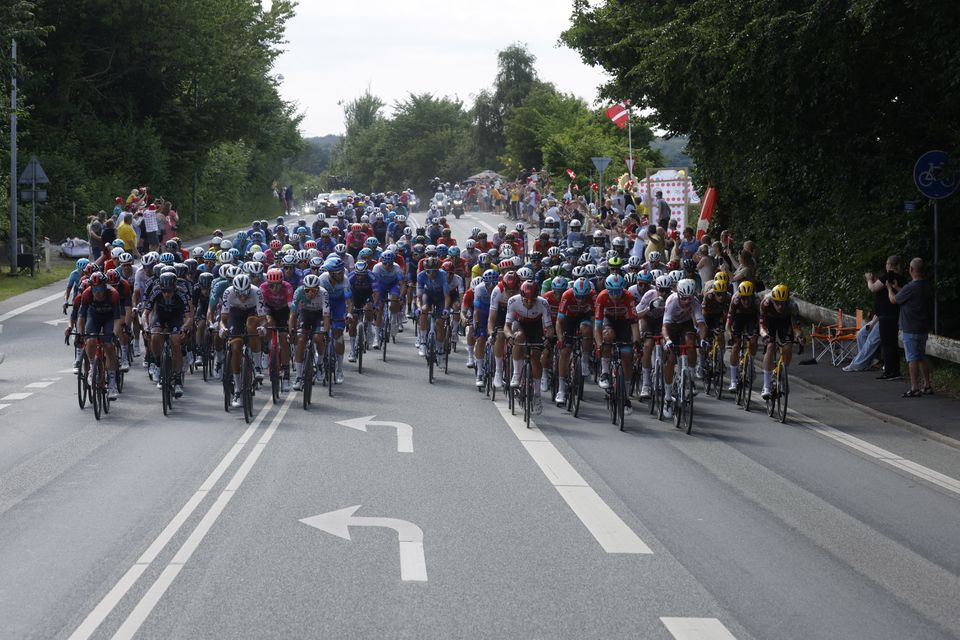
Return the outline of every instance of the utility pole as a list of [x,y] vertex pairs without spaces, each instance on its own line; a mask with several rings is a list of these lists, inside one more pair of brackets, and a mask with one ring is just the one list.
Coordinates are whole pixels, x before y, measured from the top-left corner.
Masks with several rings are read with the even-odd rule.
[[16,276],[18,272],[18,250],[17,211],[17,192],[18,188],[17,179],[17,43],[15,37],[12,42],[11,108],[10,177],[10,244],[9,248],[10,254],[10,275]]

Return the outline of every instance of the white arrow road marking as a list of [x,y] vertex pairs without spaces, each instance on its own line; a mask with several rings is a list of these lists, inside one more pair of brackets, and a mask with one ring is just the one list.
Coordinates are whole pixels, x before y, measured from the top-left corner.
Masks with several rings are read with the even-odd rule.
[[13,400],[21,400],[33,395],[32,392],[19,392],[9,394],[0,399],[4,401]]
[[69,324],[69,318],[60,318],[58,319],[44,321],[44,323],[55,327],[56,326],[62,324]]
[[43,305],[57,299],[63,299],[63,293],[60,292],[22,306],[0,315],[0,323],[2,323],[9,319],[35,308]]
[[300,520],[300,522],[350,541],[349,526],[362,526],[394,529],[398,533],[400,557],[401,577],[402,581],[427,581],[423,542],[423,532],[418,526],[410,522],[391,518],[354,516],[360,505],[350,507],[329,512]]
[[678,640],[737,640],[717,618],[660,617],[661,621],[671,634]]
[[397,448],[398,452],[413,453],[412,432],[412,427],[408,424],[400,422],[384,421],[374,421],[375,415],[347,420],[338,421],[337,424],[361,431],[366,432],[368,426],[383,426],[392,427],[397,430]]

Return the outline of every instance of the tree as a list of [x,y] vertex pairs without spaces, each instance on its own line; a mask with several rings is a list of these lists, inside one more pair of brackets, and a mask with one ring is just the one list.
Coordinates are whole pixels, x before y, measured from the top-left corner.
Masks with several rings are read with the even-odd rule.
[[[764,280],[785,280],[807,299],[827,305],[861,306],[868,299],[860,276],[865,268],[878,268],[884,256],[895,249],[930,256],[929,231],[922,231],[922,213],[905,222],[900,211],[903,200],[917,198],[910,170],[920,152],[936,147],[960,156],[960,123],[954,114],[960,93],[955,71],[960,43],[960,15],[949,2],[893,3],[849,1],[785,0],[733,3],[722,0],[671,0],[655,3],[609,0],[599,4],[577,0],[570,28],[561,37],[589,63],[601,66],[613,76],[602,92],[611,99],[630,98],[638,107],[653,109],[658,124],[672,134],[690,134],[689,153],[696,163],[695,177],[719,187],[718,220],[746,237],[759,237]],[[960,312],[960,265],[950,262],[939,284],[943,300]],[[941,242],[960,240],[960,227],[947,224]],[[832,275],[830,287],[823,287],[823,273]],[[956,207],[956,200],[944,202],[943,208]]]

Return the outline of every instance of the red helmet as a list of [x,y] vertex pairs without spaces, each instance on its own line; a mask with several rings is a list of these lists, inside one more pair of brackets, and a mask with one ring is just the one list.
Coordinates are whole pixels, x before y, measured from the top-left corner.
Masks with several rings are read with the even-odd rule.
[[316,248],[316,242],[313,240],[309,240],[304,243],[304,248],[309,249]]
[[502,283],[505,289],[514,289],[517,287],[519,280],[517,276],[515,271],[509,271],[504,274],[502,279]]
[[270,249],[275,252],[281,249],[282,245],[281,241],[276,239],[274,239],[270,241],[269,246]]
[[446,260],[441,264],[441,268],[448,273],[452,273],[454,269],[454,265],[452,261]]
[[119,274],[116,269],[109,269],[106,273],[107,281],[109,284],[114,285],[118,283],[120,279]]
[[350,230],[355,233],[362,232],[364,228],[362,224],[356,223],[354,223],[350,225]]
[[106,276],[100,272],[95,272],[89,275],[89,280],[90,286],[99,286],[104,284],[106,280]]
[[91,263],[87,264],[84,270],[85,275],[89,276],[94,273],[98,271],[98,267],[95,263],[91,262]]
[[273,268],[268,270],[266,276],[267,282],[272,283],[277,283],[283,281],[283,272],[279,269]]
[[529,300],[533,300],[537,298],[539,294],[538,288],[533,281],[525,281],[521,287],[520,293],[523,299]]

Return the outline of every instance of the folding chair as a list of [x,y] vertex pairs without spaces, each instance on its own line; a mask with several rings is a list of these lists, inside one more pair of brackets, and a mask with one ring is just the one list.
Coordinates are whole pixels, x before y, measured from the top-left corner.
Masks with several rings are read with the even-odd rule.
[[843,317],[841,312],[838,319],[838,325],[832,331],[832,336],[829,342],[831,349],[831,357],[833,366],[839,366],[849,359],[852,360],[856,354],[857,346],[857,334],[863,325],[863,313],[862,309],[857,309],[855,316],[855,326],[851,327],[843,327]]
[[[833,352],[831,342],[834,330],[843,326],[843,316],[842,309],[838,309],[838,319],[836,324],[813,324],[811,327],[810,337],[813,359],[818,362],[825,356],[829,355],[832,363],[832,354]],[[819,354],[818,347],[820,348]]]

